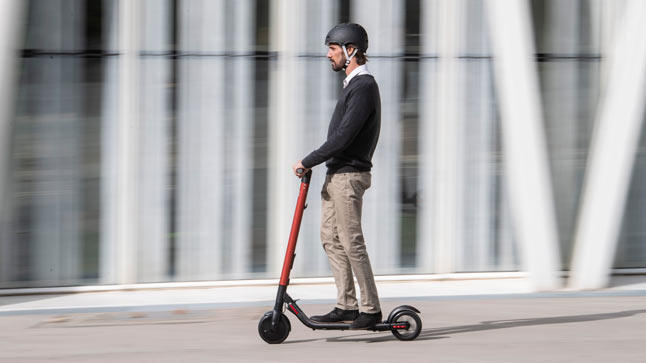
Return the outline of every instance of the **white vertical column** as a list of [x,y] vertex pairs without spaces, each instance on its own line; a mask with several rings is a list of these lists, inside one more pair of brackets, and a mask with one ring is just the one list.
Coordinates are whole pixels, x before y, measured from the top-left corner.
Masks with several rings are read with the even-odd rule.
[[495,157],[494,146],[494,138],[496,127],[496,117],[493,107],[492,76],[490,59],[485,58],[490,55],[484,5],[481,1],[475,2],[465,2],[458,18],[463,20],[460,27],[463,31],[462,42],[458,42],[460,55],[468,55],[473,58],[457,59],[459,70],[459,102],[456,106],[461,110],[463,123],[458,139],[462,146],[458,155],[464,155],[456,160],[463,176],[460,183],[462,199],[460,210],[463,222],[461,227],[462,243],[456,243],[460,248],[456,253],[456,271],[490,271],[496,268],[494,264],[496,252],[495,245],[494,222],[499,211],[494,203]]
[[231,265],[231,277],[238,278],[244,277],[250,270],[252,254],[251,247],[252,178],[253,172],[253,129],[252,117],[253,109],[253,60],[250,56],[252,51],[254,8],[252,1],[248,0],[238,0],[233,3],[233,8],[234,40],[230,47],[237,56],[233,61],[233,81],[231,87],[233,92],[232,117],[227,122],[233,123],[232,151],[233,161],[233,175],[232,212],[233,220],[231,244],[232,244]]
[[140,3],[126,0],[122,0],[119,4],[119,48],[121,52],[118,69],[119,74],[118,97],[118,115],[114,141],[116,148],[116,156],[114,173],[116,178],[113,192],[115,216],[113,215],[114,240],[110,241],[112,258],[110,259],[116,283],[134,283],[137,279],[137,250],[138,246],[137,231],[138,222],[137,217],[137,176],[138,161],[139,109],[139,81]]
[[446,273],[455,271],[456,253],[461,246],[460,209],[461,177],[460,172],[463,162],[460,157],[461,117],[459,110],[460,86],[458,55],[462,31],[461,19],[462,11],[464,5],[462,1],[442,0],[427,0],[422,3],[422,25],[423,55],[437,55],[437,60],[427,59],[423,60],[421,71],[425,79],[421,84],[420,139],[425,141],[420,142],[420,178],[421,210],[418,231],[418,245],[419,255],[417,265],[425,272],[435,272]]
[[646,96],[646,44],[643,40],[646,35],[646,1],[632,0],[627,3],[623,16],[614,33],[614,44],[608,55],[608,73],[607,84],[603,90],[591,143],[575,240],[575,247],[572,264],[569,286],[576,289],[602,288],[607,284],[618,239],[632,170],[639,139],[644,112],[644,105],[643,101]]
[[[138,192],[138,217],[141,222],[138,226],[138,282],[160,281],[165,278],[168,266],[169,211],[168,196],[169,174],[169,156],[170,102],[170,93],[168,85],[170,81],[171,59],[166,56],[154,55],[141,58],[141,115],[139,151],[141,167],[137,168]],[[172,30],[170,0],[145,0],[142,4],[143,8],[140,26],[144,29],[141,50],[160,54],[168,51],[169,38]]]
[[366,193],[364,199],[364,232],[369,255],[376,274],[393,273],[398,266],[400,253],[400,206],[401,202],[400,157],[401,152],[400,103],[403,71],[401,61],[397,57],[403,54],[404,37],[403,30],[404,6],[403,2],[386,0],[356,0],[352,2],[351,20],[362,25],[367,31],[369,40],[368,57],[368,66],[379,86],[381,97],[381,127],[379,143],[373,157],[372,186]]
[[10,262],[12,258],[11,242],[7,235],[9,228],[10,209],[13,204],[9,202],[8,187],[10,179],[9,164],[10,156],[11,122],[14,112],[14,97],[10,97],[17,88],[18,82],[19,68],[17,67],[18,51],[21,46],[20,40],[22,36],[24,23],[23,18],[27,4],[19,0],[0,0],[0,94],[6,96],[0,98],[0,282],[11,280],[13,266]]
[[533,62],[534,50],[528,1],[517,1],[487,0],[486,5],[493,50],[496,86],[501,109],[504,160],[506,176],[509,182],[509,193],[514,225],[522,250],[523,267],[529,272],[533,289],[540,290],[554,289],[558,287],[559,254],[555,221],[553,199],[549,174],[546,145],[542,121],[537,73]]
[[[300,183],[291,170],[291,165],[305,155],[311,147],[303,148],[302,133],[306,128],[306,120],[302,118],[303,97],[302,84],[308,81],[300,71],[301,63],[297,57],[301,47],[304,30],[303,25],[307,20],[304,16],[305,2],[294,0],[277,0],[271,2],[270,15],[271,31],[270,49],[277,54],[270,67],[269,125],[268,136],[269,145],[268,192],[268,248],[267,259],[268,275],[277,277],[282,266]],[[325,171],[325,167],[316,167],[313,173],[315,178],[321,178]],[[315,190],[311,190],[308,199],[318,198]]]
[[434,272],[447,273],[455,271],[457,256],[462,244],[462,233],[460,213],[461,205],[462,182],[461,168],[464,162],[461,158],[462,118],[459,101],[461,97],[460,86],[459,52],[463,31],[460,21],[464,4],[458,0],[443,0],[438,3],[438,74],[436,95],[438,99],[434,113],[435,129],[433,142],[435,146],[433,151],[434,159],[434,181],[433,188],[435,196],[433,227]]
[[178,278],[183,280],[192,279],[214,279],[222,277],[222,247],[223,213],[231,213],[224,210],[223,195],[223,175],[225,171],[224,150],[225,95],[224,72],[225,61],[222,55],[226,49],[225,36],[225,4],[223,0],[194,0],[181,3],[180,34],[180,51],[188,55],[181,58],[179,79],[178,146],[178,225],[177,252]]
[[133,220],[137,215],[136,190],[136,172],[138,108],[138,30],[138,3],[122,0],[115,6],[105,5],[105,31],[108,35],[106,49],[119,53],[118,58],[106,57],[102,109],[101,150],[102,157],[101,168],[101,229],[99,259],[100,279],[102,283],[136,283],[137,246],[136,229],[137,221]]

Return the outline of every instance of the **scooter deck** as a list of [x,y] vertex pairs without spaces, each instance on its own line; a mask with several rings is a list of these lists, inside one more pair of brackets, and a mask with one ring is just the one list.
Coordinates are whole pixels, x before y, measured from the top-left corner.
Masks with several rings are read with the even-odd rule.
[[294,314],[303,324],[315,330],[319,329],[322,330],[357,330],[380,331],[387,331],[395,329],[409,329],[409,323],[405,322],[394,322],[390,323],[385,321],[378,323],[371,327],[363,329],[350,329],[352,323],[346,323],[336,322],[332,323],[315,321],[309,318],[296,303],[287,293],[284,293],[284,302],[286,303],[288,310]]
[[317,327],[311,329],[318,330],[316,329],[325,330],[355,330],[359,331],[363,330],[372,331],[387,331],[391,330],[391,324],[386,322],[382,322],[377,324],[372,327],[361,329],[350,329],[351,323],[336,323],[320,322],[316,322]]

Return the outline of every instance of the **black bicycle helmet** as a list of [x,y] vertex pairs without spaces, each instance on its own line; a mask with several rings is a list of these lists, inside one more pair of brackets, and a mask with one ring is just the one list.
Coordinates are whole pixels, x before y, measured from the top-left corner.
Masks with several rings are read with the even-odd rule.
[[355,46],[360,52],[366,53],[368,46],[368,36],[366,31],[361,25],[354,23],[342,23],[337,25],[329,31],[325,39],[325,45],[336,44],[343,46],[351,44]]

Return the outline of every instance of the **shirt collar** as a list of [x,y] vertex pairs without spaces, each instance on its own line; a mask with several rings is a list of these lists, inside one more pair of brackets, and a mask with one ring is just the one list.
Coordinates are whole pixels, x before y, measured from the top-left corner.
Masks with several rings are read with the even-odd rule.
[[364,64],[365,65],[360,65],[351,72],[343,81],[343,88],[346,88],[349,83],[355,76],[367,74],[369,75],[371,74],[368,69],[366,65]]

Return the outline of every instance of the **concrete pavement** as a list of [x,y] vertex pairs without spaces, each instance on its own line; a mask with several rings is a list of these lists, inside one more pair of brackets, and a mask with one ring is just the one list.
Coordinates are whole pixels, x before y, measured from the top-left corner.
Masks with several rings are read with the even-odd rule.
[[[292,332],[282,345],[268,345],[258,338],[257,320],[270,306],[175,311],[16,315],[0,317],[0,361],[5,362],[249,362],[332,362],[336,361],[373,362],[587,362],[643,362],[646,355],[646,296],[600,296],[594,297],[513,298],[501,297],[415,301],[414,305],[422,311],[423,331],[416,341],[400,342],[389,333],[322,331],[313,331],[303,326],[291,314]],[[310,314],[324,312],[330,308],[330,304],[307,304],[302,307]],[[385,311],[410,301],[384,301]]]
[[[273,297],[246,301],[199,301],[200,296],[226,296],[224,292],[216,293],[214,288],[100,292],[54,296],[0,296],[0,362],[288,362],[294,361],[317,362],[349,361],[360,362],[588,362],[644,362],[646,355],[646,288],[640,281],[618,281],[611,289],[588,292],[559,291],[539,294],[522,292],[522,281],[447,282],[443,287],[441,281],[379,283],[383,309],[386,313],[399,304],[411,304],[422,310],[423,330],[417,340],[410,342],[397,341],[390,332],[378,333],[359,331],[313,331],[305,327],[288,313],[293,329],[286,341],[279,345],[268,345],[259,338],[257,328],[258,318],[272,306]],[[331,308],[333,301],[326,295],[333,286],[328,284],[290,286],[290,293],[295,297],[307,296],[300,306],[309,314],[325,313]],[[475,288],[477,294],[448,294]],[[267,288],[267,293],[275,294],[275,289]],[[406,293],[406,297],[397,297],[395,293]],[[424,295],[425,290],[439,295]]]

